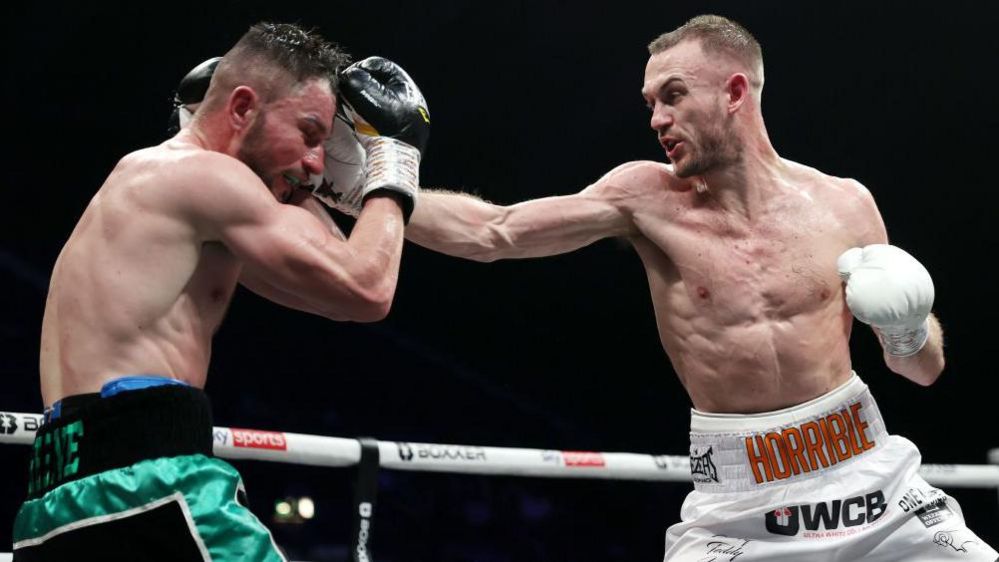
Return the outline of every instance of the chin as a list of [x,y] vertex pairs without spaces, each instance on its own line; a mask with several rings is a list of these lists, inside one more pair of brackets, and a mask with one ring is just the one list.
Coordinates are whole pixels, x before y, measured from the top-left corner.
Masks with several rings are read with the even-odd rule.
[[692,177],[698,175],[698,171],[691,166],[674,163],[674,175],[680,178],[684,179]]

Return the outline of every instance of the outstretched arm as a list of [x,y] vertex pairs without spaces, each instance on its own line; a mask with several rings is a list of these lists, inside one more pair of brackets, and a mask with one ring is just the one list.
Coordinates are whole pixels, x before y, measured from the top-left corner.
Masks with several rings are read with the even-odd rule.
[[643,180],[634,173],[634,165],[623,165],[579,193],[531,200],[508,206],[495,205],[468,194],[442,191],[422,191],[420,202],[406,230],[406,237],[417,244],[442,253],[484,262],[501,259],[539,257],[569,252],[590,244],[602,238],[633,235],[637,232],[625,202],[631,196],[628,187],[632,182]]

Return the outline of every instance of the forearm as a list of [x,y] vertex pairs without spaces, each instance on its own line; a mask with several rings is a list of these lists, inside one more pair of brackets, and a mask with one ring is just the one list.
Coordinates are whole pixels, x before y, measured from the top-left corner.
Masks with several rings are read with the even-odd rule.
[[927,318],[928,332],[927,341],[920,351],[908,357],[898,357],[885,352],[884,357],[886,364],[890,370],[907,378],[920,385],[927,386],[935,382],[943,370],[945,363],[943,347],[943,336],[942,329],[936,317],[932,314]]
[[500,231],[494,226],[502,224],[505,213],[504,208],[487,202],[468,194],[452,192],[423,190],[405,233],[407,239],[429,249],[456,257],[481,261],[491,261],[502,257],[498,250],[502,247],[510,248],[510,244],[499,244]]
[[394,294],[398,278],[403,242],[403,234],[404,224],[398,203],[388,196],[374,196],[367,201],[347,241],[354,258],[348,262],[348,273],[354,285],[365,290],[369,299],[385,303],[386,312]]
[[629,217],[613,202],[595,190],[588,189],[576,194],[535,199],[508,206],[493,205],[469,195],[444,192],[423,192],[406,232],[406,238],[428,248],[454,256],[486,262],[500,259],[542,257],[574,251],[602,238],[629,235],[633,227]]

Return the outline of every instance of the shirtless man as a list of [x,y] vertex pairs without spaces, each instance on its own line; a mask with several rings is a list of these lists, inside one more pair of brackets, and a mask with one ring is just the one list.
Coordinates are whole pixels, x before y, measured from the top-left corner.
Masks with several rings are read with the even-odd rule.
[[837,178],[778,156],[767,135],[760,104],[764,75],[760,46],[745,28],[720,16],[700,16],[651,42],[642,93],[651,111],[651,124],[671,164],[644,161],[622,164],[577,194],[496,206],[461,193],[424,193],[405,236],[419,244],[447,254],[481,261],[545,256],[569,252],[606,237],[624,237],[635,247],[646,269],[662,344],[693,403],[690,457],[695,486],[681,510],[681,521],[667,530],[665,560],[799,561],[804,560],[996,560],[999,554],[968,530],[956,502],[918,476],[919,452],[909,440],[888,435],[872,396],[853,370],[848,346],[853,316],[873,326],[882,344],[887,368],[921,385],[932,385],[944,367],[941,327],[931,313],[934,285],[925,269],[907,253],[888,244],[884,224],[870,192],[855,180]]
[[89,204],[54,265],[41,336],[40,376],[47,421],[34,442],[27,499],[14,522],[14,560],[68,560],[83,556],[105,560],[283,560],[266,528],[238,501],[243,485],[233,466],[212,457],[212,421],[204,387],[211,354],[211,341],[238,282],[282,305],[337,320],[376,321],[387,315],[396,287],[405,221],[415,202],[419,156],[427,137],[426,105],[418,89],[389,67],[347,69],[339,90],[367,120],[379,124],[380,135],[369,127],[362,148],[387,157],[374,158],[357,202],[361,212],[349,239],[337,231],[319,204],[300,187],[324,173],[324,144],[333,127],[337,73],[348,57],[320,37],[292,25],[264,23],[254,25],[218,63],[203,102],[187,128],[162,144],[129,154],[120,161]]

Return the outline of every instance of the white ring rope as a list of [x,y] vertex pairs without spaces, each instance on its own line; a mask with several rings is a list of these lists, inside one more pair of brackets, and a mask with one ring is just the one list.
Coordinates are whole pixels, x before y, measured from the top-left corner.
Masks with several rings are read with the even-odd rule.
[[[651,481],[691,482],[689,457],[677,455],[654,455],[618,452],[595,452],[404,442],[379,441],[380,467],[390,469],[435,472],[567,478],[594,478]],[[357,465],[360,459],[360,443],[354,439],[262,430],[214,427],[214,454],[225,459],[248,459],[317,466],[342,467]],[[934,486],[969,488],[999,488],[999,465],[923,464],[919,474]],[[31,444],[42,421],[42,415],[0,412],[0,444]],[[988,452],[991,463],[999,460],[999,448]]]

